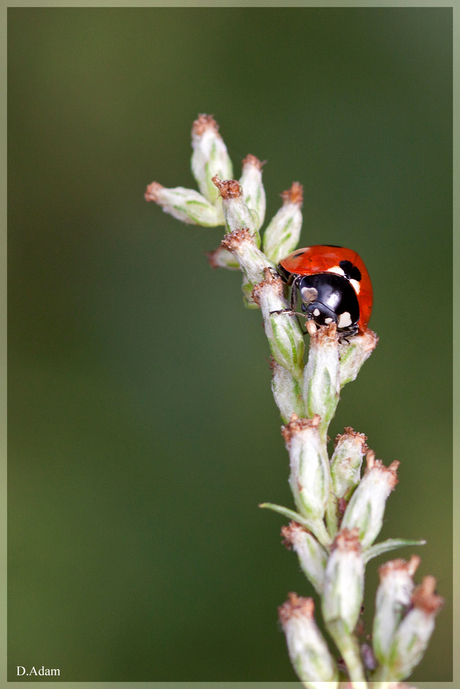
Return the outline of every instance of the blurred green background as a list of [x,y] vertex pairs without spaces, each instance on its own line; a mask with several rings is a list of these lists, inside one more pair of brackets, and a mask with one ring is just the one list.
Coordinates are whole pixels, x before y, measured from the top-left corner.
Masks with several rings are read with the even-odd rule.
[[[331,243],[355,248],[366,262],[374,284],[375,300],[371,324],[381,342],[355,383],[345,388],[330,434],[332,438],[347,425],[367,434],[369,443],[386,465],[400,459],[400,482],[389,501],[381,537],[427,538],[417,578],[432,572],[446,601],[429,650],[410,682],[452,680],[452,409],[451,396],[452,9],[374,9],[20,9],[8,13],[9,199],[9,680],[15,680],[16,665],[60,668],[60,681],[295,681],[275,611],[290,591],[312,595],[295,557],[280,545],[280,516],[257,509],[262,500],[291,506],[287,457],[279,431],[280,419],[270,392],[269,353],[258,312],[243,309],[238,273],[210,270],[203,253],[219,245],[222,230],[186,227],[143,200],[144,187],[154,179],[167,186],[195,187],[189,165],[191,124],[199,112],[215,114],[239,177],[241,160],[250,152],[267,161],[264,172],[269,220],[281,204],[278,194],[298,179],[304,186],[304,225],[301,244]],[[391,555],[368,564],[365,612],[369,633],[379,564]]]

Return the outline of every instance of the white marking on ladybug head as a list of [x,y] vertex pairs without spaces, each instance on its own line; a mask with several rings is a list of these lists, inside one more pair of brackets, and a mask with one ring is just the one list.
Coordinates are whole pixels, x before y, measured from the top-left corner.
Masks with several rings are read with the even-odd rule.
[[357,295],[360,293],[360,283],[357,281],[353,279],[350,279],[350,283],[354,289]]
[[315,288],[311,287],[304,287],[300,290],[301,296],[303,301],[308,304],[315,300],[318,296],[318,292]]
[[320,315],[320,311],[317,307],[313,312],[313,314],[316,318],[317,317]]
[[329,324],[331,323],[333,319],[329,317],[327,318],[325,318],[324,322],[326,323],[324,324]]
[[338,322],[338,327],[340,328],[344,328],[349,326],[352,324],[352,320],[349,312],[345,312],[340,315]]
[[339,266],[334,266],[330,268],[325,272],[330,272],[335,274],[339,274],[340,275],[345,276],[345,273],[343,269]]

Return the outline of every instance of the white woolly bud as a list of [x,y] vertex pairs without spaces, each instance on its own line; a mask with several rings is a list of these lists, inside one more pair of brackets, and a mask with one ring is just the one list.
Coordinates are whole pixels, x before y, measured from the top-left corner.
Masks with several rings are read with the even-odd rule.
[[274,277],[271,270],[265,270],[265,279],[254,287],[252,298],[261,308],[264,321],[264,327],[273,357],[292,374],[299,384],[302,379],[304,351],[305,347],[302,332],[295,317],[281,312],[288,307],[283,295],[283,286],[279,277]]
[[387,469],[380,460],[375,459],[375,454],[370,450],[366,456],[367,466],[364,475],[352,496],[345,512],[342,522],[342,528],[352,529],[357,527],[363,550],[371,546],[381,529],[386,501],[390,493],[394,488],[397,482],[397,469],[399,465],[399,461],[394,461]]
[[218,125],[212,116],[201,114],[193,124],[192,131],[192,144],[193,152],[191,162],[192,171],[201,192],[211,203],[217,204],[219,213],[223,224],[222,210],[218,192],[211,179],[216,175],[223,179],[231,179],[233,175],[232,164],[225,145],[218,131]]
[[209,227],[214,227],[223,224],[223,220],[217,208],[199,193],[194,190],[178,187],[169,189],[156,182],[152,182],[147,188],[144,195],[146,200],[155,202],[161,206],[165,212],[170,214],[185,223]]
[[376,608],[373,625],[373,646],[375,655],[380,664],[385,665],[388,661],[391,647],[395,633],[405,610],[410,604],[412,591],[414,587],[413,576],[420,562],[420,557],[413,556],[409,562],[399,559],[387,562],[379,568],[380,583],[376,596]]
[[299,524],[295,522],[292,522],[287,526],[282,527],[281,532],[284,539],[283,543],[288,549],[292,548],[297,553],[302,571],[320,596],[323,591],[325,573],[328,557],[327,551],[323,548],[312,534]]
[[285,367],[281,365],[273,358],[271,364],[273,374],[271,386],[275,401],[279,409],[283,421],[287,423],[290,419],[293,412],[299,416],[303,416],[304,404],[302,394],[301,385]]
[[212,268],[225,268],[231,270],[240,270],[240,266],[238,260],[227,250],[220,246],[214,250],[209,252],[205,252],[208,261]]
[[242,175],[239,182],[243,190],[245,202],[252,214],[257,230],[259,230],[263,224],[265,216],[266,202],[265,190],[262,181],[262,164],[254,155],[248,155],[243,161],[243,166]]
[[258,248],[255,243],[248,229],[244,228],[227,234],[221,242],[221,247],[230,252],[237,260],[249,283],[256,284],[264,279],[266,268],[274,272],[274,266]]
[[423,656],[435,626],[435,618],[443,603],[443,599],[435,593],[436,581],[434,577],[428,576],[423,579],[421,586],[415,588],[411,598],[412,608],[402,620],[397,629],[385,664],[380,667],[376,674],[376,681],[402,680],[408,677],[415,666],[419,663]]
[[368,449],[366,443],[367,439],[365,435],[355,432],[352,428],[346,427],[343,435],[338,435],[335,442],[335,448],[331,460],[331,474],[333,490],[336,497],[348,500],[351,494],[360,481],[360,472],[363,458]]
[[294,182],[289,190],[283,192],[281,195],[283,199],[283,205],[273,218],[265,230],[263,244],[265,253],[274,263],[278,263],[282,259],[289,255],[296,247],[299,241],[302,223],[302,215],[301,208],[303,201],[303,188],[298,182]]
[[312,417],[317,413],[321,418],[321,433],[324,440],[326,436],[328,426],[335,413],[340,394],[339,361],[339,347],[336,323],[318,328],[311,320],[307,324],[307,329],[310,336],[310,345],[308,361],[304,373],[304,395],[307,416]]
[[320,439],[318,427],[320,419],[317,415],[312,419],[299,418],[293,413],[290,423],[283,427],[282,431],[290,457],[290,475],[289,482],[298,511],[303,516],[311,520],[322,520],[325,513],[329,492],[330,482],[328,461],[325,449]]
[[235,180],[220,180],[218,176],[213,176],[213,182],[218,189],[221,197],[227,233],[244,229],[247,229],[253,238],[256,245],[260,248],[260,236],[258,230],[258,220],[254,214],[245,203],[242,186]]
[[325,689],[322,684],[328,682],[327,689],[336,689],[338,685],[338,672],[335,662],[321,633],[316,625],[314,618],[314,601],[310,598],[299,597],[294,593],[289,593],[289,599],[278,610],[281,624],[286,637],[287,645],[290,658],[298,677],[308,689]]
[[326,625],[334,625],[338,622],[342,624],[347,634],[351,636],[357,623],[363,601],[364,583],[364,561],[358,535],[357,530],[342,529],[336,536],[326,568],[322,606],[323,615]]
[[349,343],[342,341],[339,346],[340,366],[340,385],[342,387],[349,382],[355,380],[363,364],[370,356],[377,345],[378,341],[377,335],[372,331],[368,329],[366,331],[357,335],[352,337]]

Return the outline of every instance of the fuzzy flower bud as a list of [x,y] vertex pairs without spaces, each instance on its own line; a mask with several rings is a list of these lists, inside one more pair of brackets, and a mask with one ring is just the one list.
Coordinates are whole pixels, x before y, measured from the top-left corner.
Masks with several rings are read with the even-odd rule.
[[291,417],[292,413],[296,413],[298,416],[302,416],[304,412],[304,404],[302,396],[301,386],[287,369],[272,358],[270,363],[273,375],[271,386],[275,401],[280,411],[281,417],[286,424]]
[[303,201],[303,187],[298,182],[294,182],[289,190],[285,191],[281,194],[283,201],[283,205],[273,218],[264,233],[264,252],[274,263],[278,263],[282,259],[289,255],[296,247],[299,240],[302,223],[302,216],[301,209]]
[[[212,181],[213,176],[218,175],[224,179],[231,179],[233,175],[232,164],[225,145],[218,131],[218,125],[212,116],[201,114],[193,124],[192,131],[192,144],[193,152],[191,162],[192,171],[201,192],[211,203],[217,203],[219,213],[222,214],[218,192]],[[222,215],[220,224],[224,224]]]
[[341,387],[350,382],[356,379],[360,369],[377,345],[378,341],[378,336],[372,331],[368,329],[367,330],[353,337],[348,345],[344,340],[339,346],[340,366],[340,383]]
[[168,189],[156,182],[152,182],[147,188],[144,196],[147,201],[152,201],[162,206],[164,212],[168,213],[185,223],[209,227],[213,227],[224,224],[218,209],[199,193],[197,191],[179,187]]
[[324,440],[329,424],[335,413],[340,394],[339,361],[339,349],[337,327],[335,322],[317,329],[317,326],[310,320],[307,324],[307,330],[310,335],[310,346],[308,362],[304,372],[304,395],[307,416],[312,417],[317,413],[321,418],[321,433]]
[[328,682],[327,689],[336,689],[338,685],[338,671],[334,660],[329,651],[326,643],[314,620],[314,599],[299,597],[294,593],[290,593],[287,601],[278,609],[280,622],[285,633],[290,659],[299,678],[308,689],[322,689],[322,682]]
[[397,482],[397,469],[399,465],[399,461],[394,461],[387,469],[380,460],[375,459],[375,454],[370,450],[366,456],[367,467],[361,481],[352,496],[345,512],[342,522],[342,528],[352,529],[356,527],[359,531],[359,536],[363,549],[370,547],[381,530],[386,500],[394,488]]
[[290,423],[282,427],[282,432],[290,458],[290,475],[289,482],[299,514],[311,520],[321,521],[325,513],[329,492],[329,469],[327,456],[321,442],[318,428],[320,420],[317,415],[312,419],[298,418],[296,414],[292,414]]
[[205,254],[209,263],[213,269],[220,268],[225,268],[231,270],[240,270],[240,266],[238,260],[227,250],[220,246],[213,251],[205,252]]
[[331,460],[331,472],[333,492],[338,499],[344,498],[347,502],[360,480],[360,473],[362,462],[364,455],[368,450],[366,443],[367,438],[364,434],[358,433],[348,426],[342,435],[337,436],[335,442],[335,448]]
[[283,285],[281,280],[278,276],[274,277],[272,271],[265,269],[265,279],[254,287],[252,298],[261,308],[264,321],[264,328],[274,359],[288,370],[299,383],[302,379],[304,346],[303,336],[296,319],[289,315],[278,312],[288,307],[283,295]]
[[283,543],[288,549],[292,549],[297,553],[302,571],[320,596],[323,591],[325,571],[328,557],[326,550],[320,545],[314,536],[303,527],[295,522],[290,522],[289,526],[282,527],[281,534],[284,539]]
[[248,228],[244,228],[227,234],[221,242],[221,247],[227,250],[235,257],[239,264],[249,283],[254,284],[263,280],[265,269],[275,270],[274,266],[258,248],[253,239]]
[[217,176],[213,176],[213,182],[218,189],[222,200],[223,209],[227,233],[245,228],[248,229],[257,246],[260,247],[260,236],[258,230],[256,217],[246,204],[244,200],[243,190],[240,184],[235,180],[229,180],[221,181]]
[[394,636],[405,609],[409,606],[414,585],[413,576],[420,562],[420,558],[413,555],[409,562],[399,559],[387,562],[379,568],[380,583],[376,597],[376,609],[373,626],[373,645],[375,656],[381,665],[388,665],[389,655]]
[[265,190],[262,181],[262,163],[254,156],[250,154],[242,161],[242,175],[239,181],[243,191],[246,204],[253,216],[256,225],[256,229],[259,230],[263,224],[265,216],[266,202]]
[[422,584],[415,588],[411,598],[412,608],[402,620],[396,631],[387,663],[379,668],[376,674],[376,681],[403,680],[410,675],[414,667],[419,663],[423,656],[435,626],[435,617],[443,603],[443,599],[435,593],[436,581],[434,577],[428,576],[423,579]]
[[326,568],[322,606],[324,620],[328,627],[336,627],[336,623],[340,623],[348,636],[352,634],[357,623],[362,605],[364,588],[364,570],[365,566],[357,530],[342,529],[336,536]]

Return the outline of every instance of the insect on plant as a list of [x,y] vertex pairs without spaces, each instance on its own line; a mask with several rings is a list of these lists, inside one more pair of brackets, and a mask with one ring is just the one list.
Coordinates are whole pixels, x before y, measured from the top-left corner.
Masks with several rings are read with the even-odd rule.
[[[330,682],[329,689],[346,688],[364,689],[375,683],[389,687],[407,678],[422,658],[434,628],[436,615],[444,601],[437,593],[435,578],[427,575],[417,587],[412,580],[421,559],[414,554],[408,561],[397,558],[379,567],[380,576],[371,638],[362,638],[361,613],[367,564],[375,557],[401,547],[421,545],[425,542],[395,538],[375,543],[382,527],[386,501],[397,482],[398,460],[386,467],[367,446],[367,436],[348,427],[337,437],[331,457],[327,454],[328,426],[335,413],[343,386],[354,380],[379,340],[368,327],[374,297],[367,268],[355,251],[328,244],[297,249],[302,223],[302,186],[296,182],[282,196],[283,204],[260,236],[265,214],[265,193],[262,181],[262,163],[252,154],[243,159],[241,179],[233,180],[233,167],[213,116],[200,115],[192,127],[192,170],[200,192],[180,187],[167,189],[155,181],[148,186],[144,197],[185,223],[209,227],[224,226],[225,232],[221,245],[207,255],[211,266],[243,272],[243,301],[247,308],[260,309],[271,353],[272,391],[283,422],[281,429],[289,456],[289,481],[296,509],[269,503],[261,505],[291,520],[281,529],[285,545],[297,553],[302,570],[316,592],[328,640],[316,625],[314,599],[291,593],[278,611],[294,670],[307,689],[320,689],[322,682]],[[305,338],[297,318],[303,314],[310,339],[308,358],[304,362]],[[285,296],[286,284],[291,289],[289,302]],[[298,295],[301,303],[301,313],[296,312]]]

